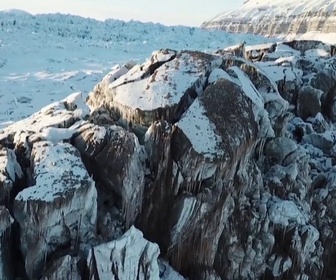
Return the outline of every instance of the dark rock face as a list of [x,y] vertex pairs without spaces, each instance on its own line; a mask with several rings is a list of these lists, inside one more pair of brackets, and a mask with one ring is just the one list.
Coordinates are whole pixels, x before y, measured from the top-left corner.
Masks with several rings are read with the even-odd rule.
[[106,194],[114,192],[121,198],[123,213],[125,221],[127,227],[135,222],[136,218],[141,211],[143,194],[145,181],[144,182],[145,172],[141,159],[143,152],[135,135],[118,126],[111,126],[107,128],[87,124],[81,127],[81,132],[73,139],[74,145],[81,153],[84,159],[94,175],[96,180],[100,181],[101,191]]
[[[6,280],[17,276],[26,279],[120,279],[256,279],[336,279],[333,261],[335,250],[334,222],[336,218],[334,185],[336,180],[335,87],[336,68],[331,46],[312,41],[297,41],[244,49],[244,45],[219,51],[211,55],[197,52],[164,50],[153,53],[152,59],[141,65],[126,65],[111,72],[95,88],[88,100],[89,109],[77,94],[47,107],[27,119],[0,131],[0,198],[3,229],[0,259],[0,269]],[[14,271],[12,264],[15,257],[22,268]]]
[[35,181],[34,185],[23,190],[16,196],[13,207],[14,211],[14,216],[23,231],[21,234],[21,247],[25,262],[26,270],[29,277],[38,277],[46,257],[58,247],[73,242],[70,246],[74,248],[79,246],[78,242],[88,242],[95,234],[95,227],[97,216],[97,195],[93,180],[89,176],[80,158],[79,152],[69,144],[54,144],[42,141],[38,142],[33,145],[31,157],[32,157],[33,177]]
[[1,243],[0,252],[0,274],[2,279],[7,280],[13,279],[14,272],[13,270],[15,269],[12,263],[13,252],[11,252],[11,240],[12,236],[11,232],[11,228],[14,221],[7,208],[3,206],[0,206],[0,217],[1,221],[0,234]]
[[2,205],[8,205],[11,191],[13,191],[15,184],[23,175],[22,170],[18,162],[14,151],[10,149],[2,148],[0,151],[0,200]]

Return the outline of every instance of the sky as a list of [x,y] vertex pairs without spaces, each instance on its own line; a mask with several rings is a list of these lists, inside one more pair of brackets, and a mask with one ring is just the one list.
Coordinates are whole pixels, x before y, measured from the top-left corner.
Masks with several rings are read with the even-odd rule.
[[0,10],[19,9],[24,10],[33,14],[40,13],[56,13],[54,12],[66,13],[99,19],[102,20],[108,18],[127,20],[137,20],[147,22],[159,22],[168,25],[177,25],[200,26],[202,22],[211,18],[224,11],[234,9],[240,7],[244,0],[168,0],[164,1],[156,0],[0,0]]

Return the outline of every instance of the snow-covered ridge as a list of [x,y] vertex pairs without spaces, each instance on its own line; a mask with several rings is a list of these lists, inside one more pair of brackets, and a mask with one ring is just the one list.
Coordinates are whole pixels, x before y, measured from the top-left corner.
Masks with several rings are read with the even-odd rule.
[[[289,36],[293,39],[293,35],[308,33],[306,39],[320,39],[332,43],[336,42],[336,0],[303,0],[299,1],[287,0],[251,0],[245,2],[243,6],[236,10],[222,13],[211,19],[205,22],[202,26],[208,28],[219,29],[231,32],[236,32],[251,33],[267,35]],[[325,33],[331,33],[326,39]],[[311,33],[316,37],[312,38]]]
[[73,91],[89,92],[99,80],[115,66],[119,64],[124,64],[130,61],[140,62],[148,58],[155,49],[168,48],[177,50],[190,49],[210,52],[216,49],[239,43],[245,41],[250,44],[261,43],[271,41],[261,36],[245,35],[238,36],[219,31],[208,31],[197,28],[178,26],[168,27],[160,24],[144,23],[134,21],[126,22],[118,20],[99,21],[75,16],[59,14],[43,14],[34,16],[22,11],[11,10],[0,12],[0,128],[11,122],[28,116],[50,103],[64,98]]

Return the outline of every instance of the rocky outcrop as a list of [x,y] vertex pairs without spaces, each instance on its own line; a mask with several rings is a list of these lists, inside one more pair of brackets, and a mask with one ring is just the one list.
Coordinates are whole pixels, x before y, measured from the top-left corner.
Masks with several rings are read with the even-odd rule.
[[99,181],[99,191],[108,199],[111,193],[115,193],[114,199],[116,201],[120,200],[126,228],[134,223],[136,218],[141,211],[143,194],[145,186],[145,170],[142,163],[143,151],[136,136],[122,128],[116,126],[102,127],[90,124],[82,125],[77,135],[73,139],[74,146],[80,151],[88,169],[94,174],[96,181]]
[[11,243],[12,235],[11,230],[14,220],[10,214],[7,208],[3,206],[0,206],[0,219],[1,223],[0,232],[0,274],[2,279],[7,280],[13,279],[14,271],[15,267],[12,262],[12,258],[14,255],[11,249],[12,249]]
[[0,200],[2,205],[8,205],[9,201],[10,195],[18,181],[23,175],[22,170],[18,162],[17,163],[17,158],[14,151],[11,149],[5,148],[0,149]]
[[[91,279],[211,279],[333,279],[336,275],[332,259],[335,254],[334,243],[335,200],[334,196],[336,152],[335,117],[335,58],[329,45],[313,41],[295,41],[247,48],[238,46],[208,54],[185,51],[162,50],[154,53],[151,59],[141,65],[126,65],[111,71],[88,97],[89,109],[78,94],[50,105],[27,119],[12,125],[0,132],[1,185],[7,190],[4,211],[6,247],[2,244],[1,256],[7,275],[29,279]],[[22,269],[12,270],[13,257],[6,248],[10,249]]]
[[89,279],[143,279],[154,280],[160,278],[160,271],[158,261],[157,259],[160,253],[158,245],[143,238],[142,232],[132,226],[123,236],[118,239],[105,244],[104,243],[94,247],[90,252],[87,260],[89,271]]
[[13,207],[14,211],[14,217],[19,224],[22,231],[21,236],[21,247],[23,255],[25,259],[25,265],[28,276],[32,277],[36,277],[41,270],[48,255],[62,245],[71,243],[70,247],[74,250],[78,247],[81,242],[87,243],[95,236],[95,227],[97,216],[97,195],[93,180],[90,177],[81,161],[79,152],[69,144],[55,144],[45,141],[34,143],[31,155],[33,173],[34,185],[23,190],[16,196]]
[[167,50],[162,50],[159,52],[154,52],[149,61],[142,65],[135,66],[126,74],[113,82],[108,84],[102,83],[96,87],[89,97],[88,103],[92,109],[97,110],[103,108],[108,109],[112,120],[125,127],[129,127],[138,135],[144,134],[153,121],[163,119],[173,123],[177,121],[197,96],[202,93],[206,85],[207,77],[214,67],[220,64],[222,58],[199,52],[183,51],[177,55],[175,51]]
[[[271,1],[263,0],[247,0],[239,9],[232,11],[228,11],[220,14],[214,18],[201,24],[203,28],[218,29],[234,33],[251,33],[269,36],[288,36],[292,39],[295,37],[302,36],[307,39],[320,38],[334,44],[336,40],[331,38],[336,34],[335,19],[336,11],[335,13],[336,1],[318,0],[313,2],[309,0],[304,0],[299,2],[275,0]],[[324,36],[324,34],[329,34],[329,36]],[[310,33],[315,36],[309,36]]]

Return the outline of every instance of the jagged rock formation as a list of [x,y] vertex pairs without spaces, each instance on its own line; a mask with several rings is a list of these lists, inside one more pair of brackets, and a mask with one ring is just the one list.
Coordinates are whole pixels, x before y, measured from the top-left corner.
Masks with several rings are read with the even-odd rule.
[[336,28],[335,20],[336,12],[336,1],[324,0],[317,0],[313,1],[309,0],[296,1],[286,0],[249,0],[244,2],[243,6],[236,10],[222,13],[202,24],[202,28],[219,29],[229,32],[251,33],[272,36],[284,36],[289,35],[294,36],[312,33],[316,36],[323,36],[320,34],[336,34]]
[[[336,275],[333,263],[334,250],[335,193],[336,136],[334,132],[336,115],[336,62],[332,46],[313,41],[294,41],[263,46],[236,46],[209,54],[187,51],[160,50],[154,53],[150,60],[141,65],[128,64],[108,74],[93,90],[85,104],[78,93],[45,108],[27,119],[8,127],[0,132],[0,186],[6,199],[2,199],[4,230],[12,233],[2,235],[1,259],[5,275],[30,279],[92,279],[100,280],[115,279],[198,279],[334,279]],[[13,270],[13,257],[21,269]],[[12,256],[4,246],[5,240],[12,251]]]
[[[154,280],[159,278],[160,271],[157,259],[160,253],[158,245],[150,242],[143,238],[142,232],[132,226],[122,237],[106,244],[101,244],[93,248],[90,253],[87,260],[90,273],[89,279],[139,279],[142,275],[142,279]],[[117,253],[115,252],[122,252],[122,257]]]

